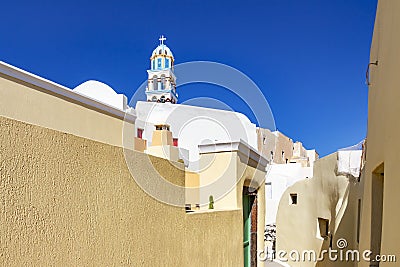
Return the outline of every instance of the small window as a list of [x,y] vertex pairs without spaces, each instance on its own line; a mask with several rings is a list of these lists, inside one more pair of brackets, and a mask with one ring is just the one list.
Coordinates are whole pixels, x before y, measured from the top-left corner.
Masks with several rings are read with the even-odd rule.
[[159,52],[160,56],[162,54],[162,50],[160,48]]
[[329,232],[329,220],[322,218],[318,218],[318,225],[319,237],[324,239],[328,238]]
[[143,135],[143,129],[139,128],[137,130],[137,137],[141,139],[142,139]]
[[167,58],[165,58],[165,68],[169,68],[170,67],[169,64],[169,59]]
[[286,157],[285,163],[286,161],[286,165],[288,163],[288,159]]
[[298,200],[297,195],[297,193],[294,193],[290,194],[290,204],[295,205],[297,205]]
[[162,64],[161,58],[158,58],[157,63],[158,70],[159,69],[161,69],[161,62]]

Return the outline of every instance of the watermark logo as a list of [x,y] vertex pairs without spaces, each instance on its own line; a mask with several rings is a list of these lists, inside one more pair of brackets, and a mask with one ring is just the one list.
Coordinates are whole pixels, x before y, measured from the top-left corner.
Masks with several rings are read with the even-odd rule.
[[323,261],[342,262],[358,262],[362,261],[369,262],[396,262],[396,255],[392,254],[382,255],[374,255],[371,250],[367,250],[361,251],[354,249],[347,249],[348,243],[346,239],[342,238],[339,238],[336,243],[337,249],[330,248],[321,250],[319,253],[314,250],[293,250],[289,251],[281,250],[274,252],[267,248],[258,252],[258,256],[261,261],[271,260],[275,259],[281,262],[286,262],[290,261],[295,262],[319,262]]
[[341,238],[337,240],[337,246],[339,249],[343,249],[347,247],[348,245],[347,240],[343,238]]

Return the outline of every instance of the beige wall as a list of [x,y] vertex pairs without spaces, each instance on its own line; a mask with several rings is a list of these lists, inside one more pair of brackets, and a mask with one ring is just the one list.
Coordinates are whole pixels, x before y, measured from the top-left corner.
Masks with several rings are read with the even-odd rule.
[[147,148],[147,141],[143,139],[136,137],[134,137],[134,150],[141,152],[144,152]]
[[[209,197],[213,195],[214,205],[215,209],[236,209],[241,207],[238,206],[237,191],[236,186],[242,177],[237,175],[237,170],[236,153],[226,152],[224,153],[210,153],[201,155],[200,160],[200,170],[199,174],[200,186],[200,204],[202,209],[208,209]],[[228,184],[229,188],[226,188]]]
[[175,161],[175,162],[179,160],[179,148],[175,146],[173,146],[173,141],[172,134],[173,133],[168,130],[154,130],[152,136],[152,142],[151,146],[148,147],[143,151],[147,154],[162,158],[167,159],[171,161]]
[[293,143],[293,153],[292,157],[289,161],[289,162],[294,163],[299,163],[303,166],[301,167],[310,167],[310,160],[307,154],[308,154],[306,149],[303,146],[301,142],[297,141],[298,142]]
[[298,141],[293,144],[293,158],[302,158],[307,157],[307,152],[305,148],[303,146],[301,142]]
[[260,153],[267,159],[271,162],[272,162],[273,157],[271,157],[271,153],[272,151],[275,155],[275,149],[276,137],[269,129],[257,128],[257,143],[258,147],[257,148]]
[[[314,250],[319,257],[321,250],[329,248],[330,239],[323,239],[319,236],[318,229],[318,218],[329,219],[329,231],[333,237],[332,242],[333,246],[332,249],[337,249],[336,243],[338,239],[345,238],[349,244],[346,249],[357,249],[358,244],[356,235],[357,231],[357,226],[358,200],[362,192],[360,184],[344,176],[337,176],[335,172],[337,161],[337,154],[335,153],[315,161],[314,169],[314,177],[312,178],[300,181],[289,187],[282,196],[279,205],[277,217],[277,250],[282,250],[288,253],[293,250],[301,252],[305,250]],[[288,261],[291,266],[356,266],[356,262],[330,262],[326,256],[326,260],[317,264],[309,261],[301,262]],[[297,205],[291,204],[290,194],[297,194]]]
[[[266,158],[272,162],[280,164],[286,163],[286,157],[289,162],[292,157],[293,153],[293,140],[278,131],[272,132],[270,130],[261,128],[257,128],[258,147],[258,151]],[[271,152],[273,152],[273,157],[271,157]],[[282,156],[282,151],[284,152],[284,156]]]
[[[130,174],[121,148],[41,127],[0,117],[0,133],[4,138],[0,139],[1,154],[0,219],[0,266],[37,265],[80,266],[241,266],[243,261],[242,227],[242,214],[240,210],[230,211],[219,211],[197,214],[186,214],[184,209],[161,203],[142,191]],[[179,185],[184,185],[185,176],[183,171],[174,167],[168,161],[132,151],[135,164],[139,164],[134,176],[148,177],[150,181],[160,174],[168,180]],[[158,171],[152,171],[154,165]]]
[[200,205],[200,190],[199,192],[200,184],[200,178],[198,173],[192,172],[186,170],[185,173],[185,204],[191,205],[191,209],[197,209],[196,205]]
[[157,146],[168,145],[172,146],[173,144],[172,132],[168,130],[154,130],[152,134],[152,142],[151,146]]
[[179,151],[178,147],[168,145],[160,146],[152,146],[154,145],[147,147],[145,151],[143,151],[147,154],[166,159],[177,162],[179,159]]
[[[280,164],[284,164],[286,163],[286,159],[289,161],[287,161],[289,164],[291,157],[292,159],[293,151],[293,140],[280,132],[276,132],[277,134],[276,144],[275,148],[274,157],[274,162]],[[282,152],[284,152],[283,156],[282,157]]]
[[[362,218],[361,222],[362,226],[360,245],[360,249],[369,249],[377,244],[371,244],[371,232],[379,235],[380,229],[371,226],[371,221],[379,217],[378,210],[373,208],[373,197],[378,185],[373,186],[374,172],[380,164],[384,164],[383,193],[383,202],[382,239],[381,254],[396,254],[399,261],[400,253],[400,248],[399,244],[400,234],[398,227],[400,216],[398,210],[400,199],[398,191],[400,187],[400,167],[399,163],[400,159],[400,126],[399,122],[400,108],[399,102],[400,96],[400,77],[399,73],[400,59],[400,15],[400,1],[394,0],[379,0],[378,5],[369,62],[378,62],[378,66],[370,65],[370,79],[368,103],[368,130],[367,134],[365,174],[362,178],[365,182]],[[382,262],[380,266],[395,266],[395,264]],[[358,266],[369,266],[366,262]]]
[[[311,166],[313,161],[318,157],[317,155],[309,159],[308,155],[312,150],[306,150],[303,146],[301,142],[297,142],[293,143],[293,140],[282,133],[278,131],[271,132],[270,130],[261,128],[257,128],[257,139],[258,145],[257,149],[262,155],[270,161],[279,164],[283,164],[292,162],[296,162],[301,163],[303,167]],[[273,158],[272,160],[271,153],[273,151]],[[286,163],[286,158],[288,160]],[[315,149],[314,152],[316,154]]]

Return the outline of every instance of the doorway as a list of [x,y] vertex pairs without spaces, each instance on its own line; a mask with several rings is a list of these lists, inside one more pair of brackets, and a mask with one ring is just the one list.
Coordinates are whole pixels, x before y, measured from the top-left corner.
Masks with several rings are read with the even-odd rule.
[[[372,174],[372,196],[371,203],[372,201],[371,218],[371,250],[372,254],[371,255],[371,259],[373,259],[378,255],[380,255],[382,234],[382,227],[383,207],[384,185],[384,165],[383,163],[375,169]],[[379,267],[379,262],[371,262],[370,266]]]
[[243,238],[244,260],[244,267],[250,267],[257,266],[257,216],[257,192],[254,188],[244,187],[243,190],[242,204],[243,214]]

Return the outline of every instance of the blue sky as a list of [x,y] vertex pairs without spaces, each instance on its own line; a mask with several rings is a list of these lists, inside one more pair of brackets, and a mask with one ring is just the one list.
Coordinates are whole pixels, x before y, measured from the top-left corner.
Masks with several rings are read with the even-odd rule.
[[[0,60],[72,88],[89,79],[94,79],[107,83],[117,91],[130,97],[146,78],[150,54],[157,44],[159,35],[164,34],[167,38],[166,44],[172,49],[177,63],[198,60],[216,61],[236,68],[250,77],[262,91],[268,101],[274,115],[277,128],[293,139],[302,141],[307,148],[315,148],[322,156],[335,151],[339,148],[355,144],[366,136],[368,88],[365,84],[365,73],[368,62],[377,0],[322,0],[206,1],[40,1],[7,1],[2,4],[2,25],[0,29]],[[222,88],[201,84],[178,87],[180,103],[195,97],[210,97],[223,101],[235,110],[246,114],[254,121],[250,109]]]

